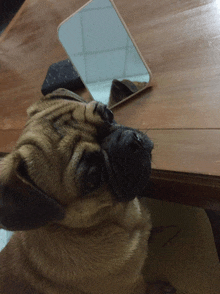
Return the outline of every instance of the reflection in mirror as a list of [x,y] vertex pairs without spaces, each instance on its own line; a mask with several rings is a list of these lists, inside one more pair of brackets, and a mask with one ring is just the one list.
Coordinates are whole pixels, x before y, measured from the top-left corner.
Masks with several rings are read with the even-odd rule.
[[77,69],[84,83],[92,95],[94,99],[101,102],[112,106],[124,100],[149,86],[151,76],[150,71],[138,52],[135,45],[120,18],[112,1],[106,0],[92,0],[76,13],[72,15],[59,26],[58,31],[59,38],[75,68]]

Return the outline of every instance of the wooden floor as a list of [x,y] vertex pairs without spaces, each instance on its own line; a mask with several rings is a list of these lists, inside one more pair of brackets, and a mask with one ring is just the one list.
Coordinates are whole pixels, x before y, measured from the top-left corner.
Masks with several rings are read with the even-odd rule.
[[[148,0],[115,0],[115,3],[153,74],[153,88],[142,93],[130,101],[114,110],[116,120],[121,123],[147,132],[154,142],[155,146],[153,153],[153,165],[154,171],[178,172],[185,175],[201,174],[200,184],[212,188],[215,181],[216,196],[220,188],[220,50],[220,1],[212,0],[188,0],[183,1],[177,0],[152,1]],[[41,94],[40,90],[48,68],[53,63],[68,58],[59,42],[57,35],[57,27],[63,20],[87,2],[83,0],[63,0],[61,5],[59,0],[26,0],[17,14],[0,38],[0,152],[9,152],[14,145],[26,121],[26,109],[33,102],[39,99]],[[202,176],[206,176],[206,182]]]

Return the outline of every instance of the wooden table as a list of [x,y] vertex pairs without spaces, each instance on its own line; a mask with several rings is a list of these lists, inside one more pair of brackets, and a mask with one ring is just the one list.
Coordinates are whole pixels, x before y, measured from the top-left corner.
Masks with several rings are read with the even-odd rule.
[[[154,185],[152,197],[192,205],[200,206],[206,209],[220,210],[220,68],[220,1],[214,0],[196,0],[192,1],[170,0],[159,1],[141,0],[115,0],[116,5],[135,40],[154,77],[154,84],[153,88],[142,93],[122,106],[115,109],[115,117],[118,122],[147,132],[150,138],[154,141],[152,181]],[[17,14],[0,38],[0,109],[0,152],[9,152],[14,145],[26,121],[26,108],[40,97],[40,92],[48,67],[53,63],[68,58],[58,40],[57,27],[62,21],[84,4],[87,0],[63,0],[61,5],[59,0],[26,0]]]

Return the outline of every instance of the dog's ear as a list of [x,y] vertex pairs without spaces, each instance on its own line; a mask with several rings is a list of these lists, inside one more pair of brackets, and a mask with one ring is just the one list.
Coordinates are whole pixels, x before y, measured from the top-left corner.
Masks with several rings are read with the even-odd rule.
[[[51,221],[60,220],[64,218],[65,212],[64,208],[55,200],[49,197],[34,184],[27,174],[27,170],[25,162],[23,159],[19,158],[14,166],[0,181],[0,228],[13,231],[20,230],[29,230],[38,228],[46,224]],[[11,164],[10,160],[8,164]]]

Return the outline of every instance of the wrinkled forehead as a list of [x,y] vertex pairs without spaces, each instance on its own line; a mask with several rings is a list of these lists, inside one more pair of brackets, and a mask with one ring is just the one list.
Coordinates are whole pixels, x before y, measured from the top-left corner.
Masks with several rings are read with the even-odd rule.
[[99,103],[92,101],[88,103],[82,101],[78,101],[70,99],[64,99],[61,97],[56,97],[55,99],[49,95],[47,95],[28,108],[27,113],[29,118],[22,133],[17,142],[16,146],[18,148],[24,144],[39,145],[41,141],[43,144],[54,145],[64,138],[70,138],[76,135],[78,132],[92,136],[95,136],[97,132],[103,125],[103,119],[100,115],[100,111],[97,111]]
[[93,123],[98,124],[103,122],[98,112],[95,111],[97,106],[97,102],[93,101],[89,103],[71,100],[61,99],[44,99],[39,101],[30,107],[28,108],[27,112],[29,117],[29,121],[27,125],[34,121],[38,120],[44,120],[53,124],[57,121],[63,121],[63,123],[67,123],[67,121],[71,121],[75,123],[81,123],[85,122],[93,124]]

